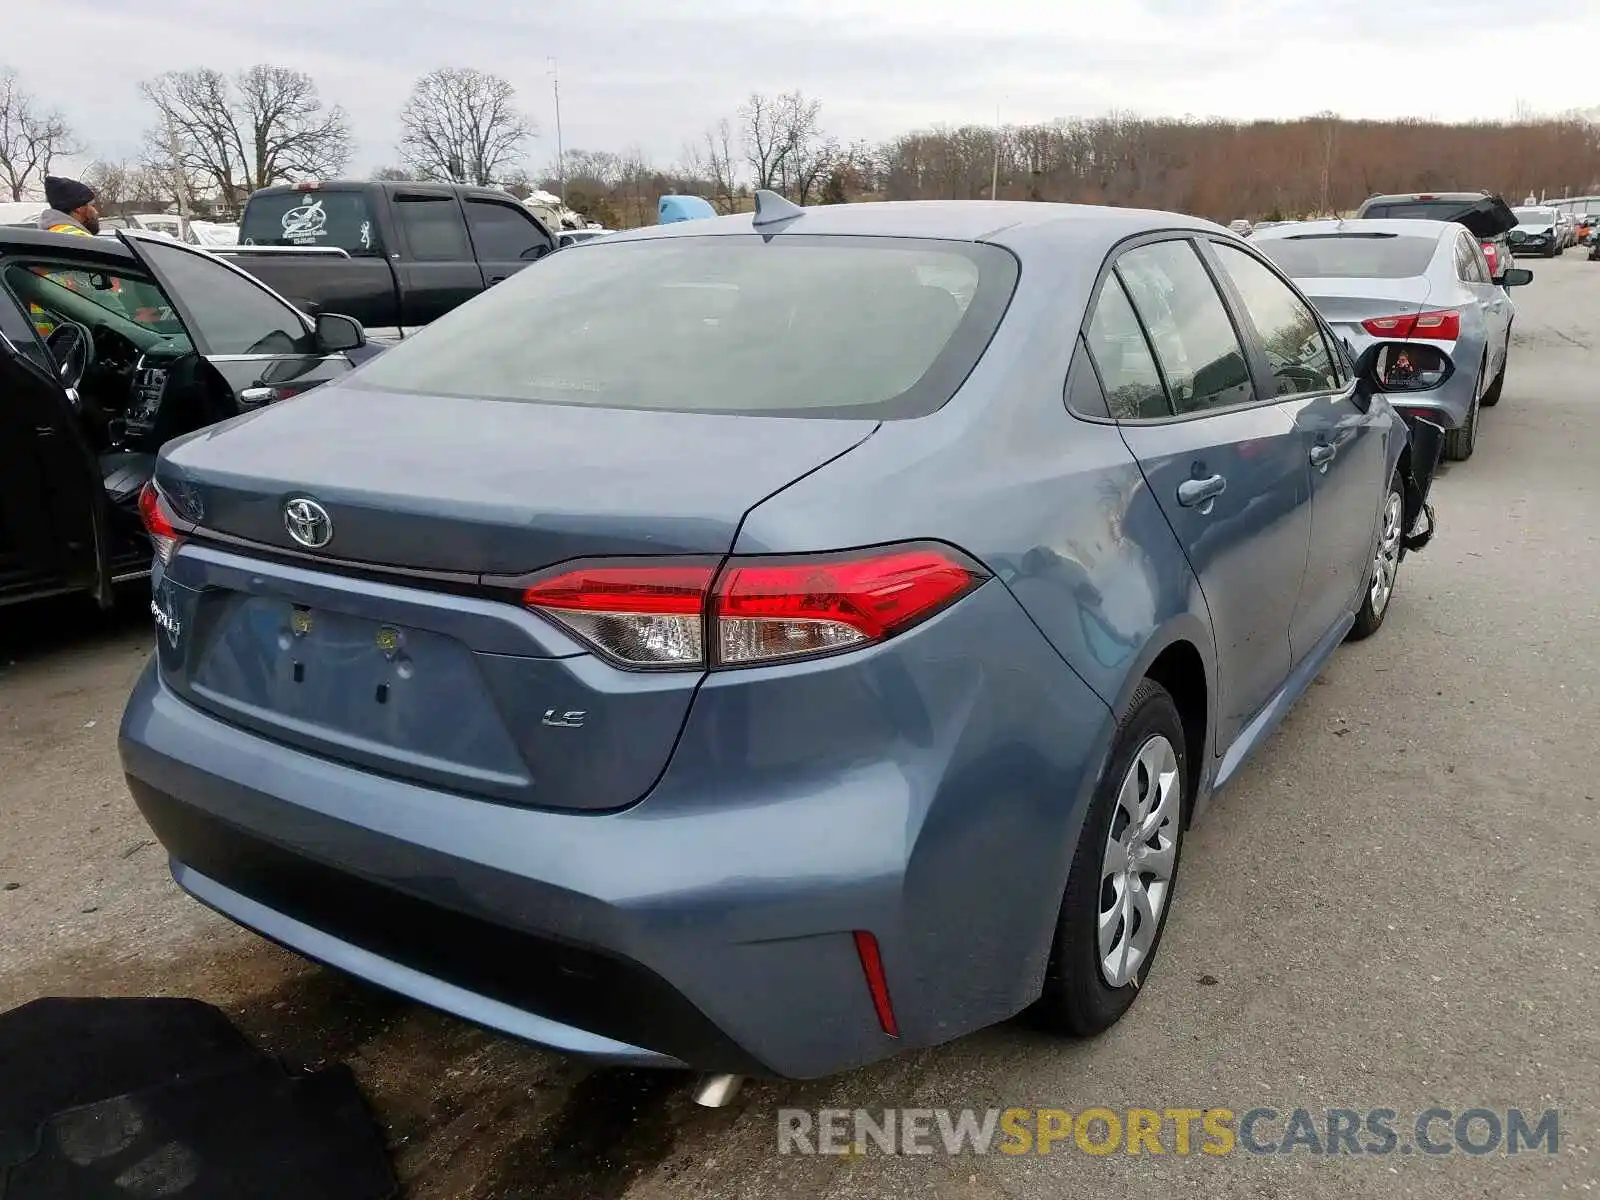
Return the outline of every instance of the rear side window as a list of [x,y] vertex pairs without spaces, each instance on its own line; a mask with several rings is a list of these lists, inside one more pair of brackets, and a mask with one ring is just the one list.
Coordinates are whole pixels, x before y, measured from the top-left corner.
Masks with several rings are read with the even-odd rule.
[[479,259],[489,261],[531,261],[552,249],[552,240],[528,213],[511,205],[491,201],[468,199],[465,206],[473,243]]
[[1234,283],[1265,348],[1279,397],[1335,390],[1340,386],[1340,378],[1318,322],[1309,307],[1277,276],[1249,254],[1225,243],[1214,244],[1219,261]]
[[1225,305],[1192,243],[1182,239],[1139,246],[1121,256],[1116,268],[1152,342],[1175,411],[1180,414],[1236,406],[1256,399],[1247,362]]
[[1256,248],[1293,279],[1328,278],[1409,278],[1425,274],[1439,244],[1436,236],[1416,237],[1385,233],[1348,233],[1344,234],[1316,234],[1264,239],[1256,243]]
[[768,240],[752,235],[681,236],[594,242],[577,255],[555,254],[429,325],[364,366],[352,383],[388,390],[527,402],[691,412],[889,418],[921,416],[946,402],[974,367],[1009,304],[1017,275],[1016,260],[1001,248],[973,243],[874,237],[833,237],[786,234]]
[[1112,417],[1123,420],[1164,418],[1173,415],[1160,375],[1134,311],[1116,274],[1107,275],[1087,331],[1087,343],[1104,385],[1105,401]]
[[266,246],[294,246],[342,249],[353,255],[375,253],[382,251],[365,194],[359,191],[326,191],[310,189],[300,192],[251,197],[247,203],[239,234],[240,244]]
[[458,203],[450,196],[401,196],[396,197],[393,209],[414,261],[472,262],[474,258]]

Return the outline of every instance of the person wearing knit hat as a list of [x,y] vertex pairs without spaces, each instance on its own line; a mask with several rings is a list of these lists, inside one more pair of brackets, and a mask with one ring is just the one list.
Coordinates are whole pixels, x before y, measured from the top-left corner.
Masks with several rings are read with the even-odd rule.
[[50,207],[40,215],[38,222],[40,228],[51,232],[90,236],[98,234],[100,226],[98,209],[95,204],[96,194],[93,188],[79,181],[48,175],[45,180],[46,200]]

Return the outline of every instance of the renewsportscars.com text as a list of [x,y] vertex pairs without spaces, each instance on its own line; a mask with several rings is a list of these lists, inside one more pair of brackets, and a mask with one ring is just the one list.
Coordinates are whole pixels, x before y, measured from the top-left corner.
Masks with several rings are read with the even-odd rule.
[[779,1109],[777,1134],[779,1154],[864,1155],[1050,1154],[1061,1153],[1199,1156],[1260,1155],[1313,1155],[1359,1157],[1411,1155],[1558,1153],[1560,1140],[1558,1112],[1474,1107],[1458,1110],[1436,1107],[1409,1114],[1388,1108],[1277,1109],[1273,1108],[1089,1108],[1074,1111],[1054,1108],[960,1109]]

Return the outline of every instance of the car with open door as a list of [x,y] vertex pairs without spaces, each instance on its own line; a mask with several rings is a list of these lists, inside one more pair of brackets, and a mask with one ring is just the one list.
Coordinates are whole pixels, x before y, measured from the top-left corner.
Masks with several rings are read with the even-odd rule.
[[1360,219],[1413,219],[1454,222],[1467,228],[1479,241],[1490,275],[1497,280],[1513,267],[1515,255],[1522,252],[1511,235],[1519,219],[1502,197],[1483,191],[1374,195],[1362,203],[1355,216]]
[[74,237],[26,229],[0,229],[0,427],[0,604],[85,589],[107,606],[116,583],[149,575],[151,552],[137,508],[139,492],[154,470],[156,451],[172,438],[309,390],[348,371],[370,349],[358,322],[334,313],[310,319],[257,280],[213,255],[167,238],[122,231],[116,239]]

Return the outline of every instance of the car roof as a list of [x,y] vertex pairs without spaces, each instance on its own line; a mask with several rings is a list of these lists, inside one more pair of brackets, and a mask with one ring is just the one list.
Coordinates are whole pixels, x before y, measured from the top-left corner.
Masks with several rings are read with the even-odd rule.
[[1432,237],[1437,240],[1449,233],[1459,233],[1465,228],[1457,223],[1426,219],[1377,218],[1355,219],[1351,218],[1296,222],[1275,226],[1259,231],[1255,240],[1261,241],[1286,239],[1304,235],[1359,234],[1388,234],[1407,237]]
[[[1181,229],[1235,236],[1221,225],[1199,218],[1175,213],[1085,205],[1019,201],[952,200],[870,202],[805,208],[791,221],[766,227],[774,236],[786,232],[811,235],[906,237],[1019,245],[1042,235],[1053,241],[1062,236],[1098,244],[1112,242],[1150,230]],[[606,239],[608,244],[658,238],[749,234],[754,229],[752,213],[677,222],[614,233]]]
[[34,228],[16,227],[0,227],[0,249],[8,252],[45,250],[52,251],[86,252],[133,261],[135,257],[119,239],[103,237],[86,238],[80,235],[53,233]]

